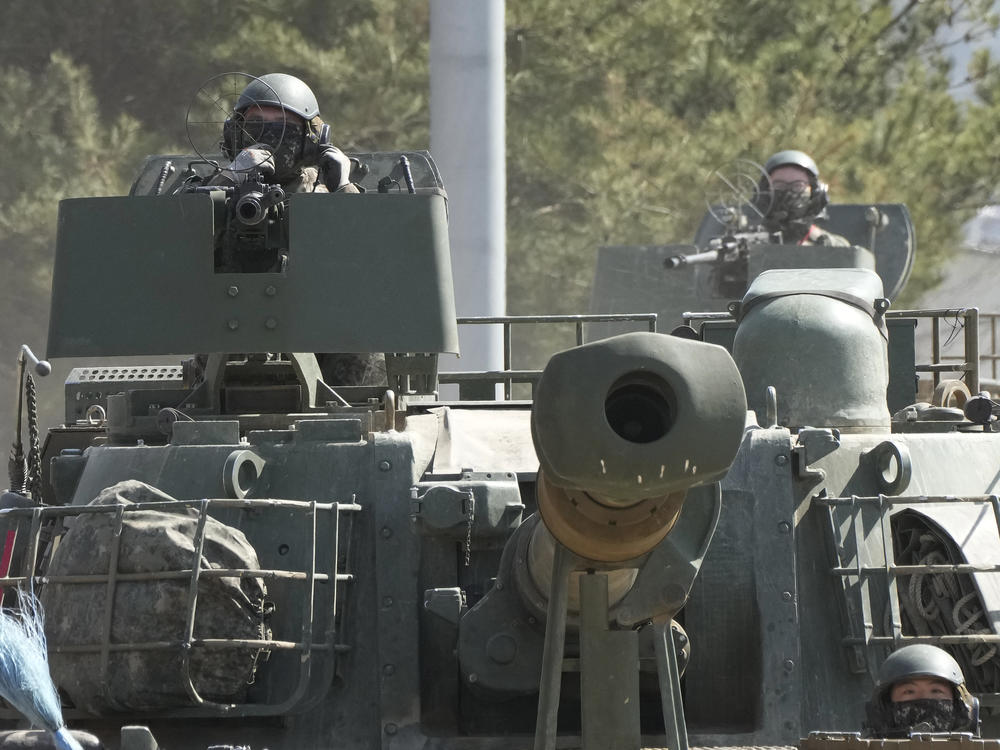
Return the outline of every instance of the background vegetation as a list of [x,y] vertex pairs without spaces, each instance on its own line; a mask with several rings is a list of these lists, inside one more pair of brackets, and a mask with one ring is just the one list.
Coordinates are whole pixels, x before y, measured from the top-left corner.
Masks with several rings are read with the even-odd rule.
[[[815,157],[836,201],[906,202],[915,220],[920,249],[909,298],[930,285],[957,239],[960,225],[980,206],[994,201],[1000,160],[1000,74],[987,52],[976,55],[968,72],[950,70],[951,44],[991,39],[998,26],[996,3],[979,0],[699,0],[507,0],[508,304],[509,313],[576,312],[587,307],[596,250],[601,244],[660,243],[689,239],[703,211],[706,174],[737,156],[762,160],[777,148],[803,148]],[[24,341],[43,352],[57,204],[64,197],[124,193],[145,154],[188,150],[184,129],[186,107],[202,81],[230,70],[295,73],[312,84],[337,142],[347,150],[428,148],[427,2],[383,0],[174,0],[169,3],[99,0],[70,4],[57,0],[5,0],[0,37],[0,132],[4,169],[0,187],[0,277],[7,283],[0,337],[0,381],[11,395],[15,350]],[[0,435],[9,435],[8,399],[1,398]],[[48,400],[57,400],[59,383],[45,385]],[[58,419],[58,407],[48,407],[46,422]]]

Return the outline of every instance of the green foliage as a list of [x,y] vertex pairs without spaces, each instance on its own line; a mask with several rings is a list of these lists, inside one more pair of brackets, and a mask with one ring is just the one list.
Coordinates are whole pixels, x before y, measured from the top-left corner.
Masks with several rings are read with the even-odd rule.
[[[706,179],[712,170],[740,156],[761,161],[778,148],[799,147],[815,156],[836,201],[906,202],[916,222],[919,250],[910,296],[929,285],[956,240],[959,226],[981,205],[993,200],[1000,153],[1000,71],[985,51],[974,57],[959,101],[950,85],[947,58],[954,40],[983,40],[998,29],[994,3],[987,0],[809,0],[507,0],[508,304],[511,313],[576,312],[587,308],[596,251],[601,244],[662,243],[689,239],[704,211]],[[0,272],[25,298],[10,307],[0,337],[0,370],[6,370],[18,343],[29,341],[41,349],[57,201],[63,197],[124,193],[143,154],[188,149],[183,116],[202,82],[224,71],[291,72],[312,84],[337,143],[349,150],[428,147],[428,4],[390,0],[174,0],[170,3],[94,0],[74,5],[58,0],[7,0],[0,35],[0,134],[8,155],[0,196]]]
[[600,244],[659,244],[689,240],[705,209],[705,180],[712,170],[740,156],[761,162],[780,148],[799,148],[814,155],[836,202],[907,202],[916,221],[918,260],[904,304],[935,281],[938,267],[957,244],[960,225],[994,197],[1000,140],[997,72],[986,51],[979,53],[969,70],[976,94],[958,101],[949,79],[949,46],[954,39],[980,40],[997,30],[993,3],[940,0],[899,3],[856,0],[792,3],[782,0],[701,0],[611,0],[601,1],[508,0],[508,299],[511,313],[573,312],[587,307],[596,250]]

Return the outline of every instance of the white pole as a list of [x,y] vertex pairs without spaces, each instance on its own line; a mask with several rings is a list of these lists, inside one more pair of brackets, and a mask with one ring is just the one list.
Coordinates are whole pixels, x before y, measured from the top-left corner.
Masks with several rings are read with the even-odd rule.
[[[452,264],[456,288],[456,308],[459,316],[492,316],[505,314],[505,188],[504,0],[430,0],[430,60],[431,152],[440,170],[448,194]],[[502,330],[500,326],[463,326],[460,334],[461,360],[442,361],[442,370],[474,370],[502,368]]]

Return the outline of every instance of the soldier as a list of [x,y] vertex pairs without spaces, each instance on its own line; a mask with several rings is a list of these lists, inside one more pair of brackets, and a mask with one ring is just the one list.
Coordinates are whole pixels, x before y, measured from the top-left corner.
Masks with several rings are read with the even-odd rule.
[[871,700],[866,705],[867,722],[866,729],[869,736],[887,738],[908,737],[911,732],[969,732],[979,736],[978,701],[967,689],[962,671],[955,659],[942,649],[929,645],[910,645],[891,653],[881,666]]
[[[286,193],[307,192],[359,193],[364,191],[350,181],[351,161],[342,151],[327,142],[328,128],[320,117],[318,103],[312,90],[301,80],[288,74],[271,73],[252,80],[239,97],[234,108],[234,115],[225,122],[221,144],[223,152],[232,160],[230,166],[211,179],[210,184],[239,183],[241,177],[257,167],[268,173],[266,179],[278,182]],[[378,353],[316,353],[325,381],[333,385],[383,385],[386,381],[385,356]],[[233,264],[245,270],[253,255],[245,251],[240,254],[238,263],[231,261],[222,246],[216,262],[217,269],[230,270]],[[266,257],[258,270],[272,270],[273,263]]]
[[782,233],[783,240],[788,244],[850,246],[846,238],[821,229],[811,222],[821,215],[828,201],[827,186],[819,180],[819,172],[814,160],[804,152],[796,150],[783,150],[772,155],[767,161],[764,168],[770,180],[770,190],[766,180],[762,180],[759,190],[758,205],[766,212],[763,224],[768,231]]
[[338,192],[357,193],[361,190],[350,181],[351,162],[343,152],[325,141],[329,129],[320,117],[318,103],[311,89],[301,80],[288,74],[272,73],[253,80],[241,93],[234,108],[234,115],[225,122],[220,146],[232,163],[210,182],[215,185],[225,181],[238,182],[237,175],[261,164],[287,192]]

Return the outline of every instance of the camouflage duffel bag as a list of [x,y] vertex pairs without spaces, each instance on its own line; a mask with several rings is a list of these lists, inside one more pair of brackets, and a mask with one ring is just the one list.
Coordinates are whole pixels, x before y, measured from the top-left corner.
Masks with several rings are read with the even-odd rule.
[[[46,572],[47,577],[93,575],[105,576],[104,582],[48,582],[41,591],[53,679],[78,708],[97,714],[120,711],[153,711],[192,705],[187,679],[203,700],[230,703],[243,702],[262,650],[252,645],[229,647],[192,646],[189,650],[183,647],[190,609],[191,576],[142,580],[117,580],[114,587],[106,669],[102,666],[108,604],[108,575],[117,524],[115,508],[106,513],[87,513],[67,519],[69,528],[55,549]],[[192,570],[200,511],[194,507],[174,506],[162,510],[143,509],[123,512],[117,567],[117,576]],[[193,639],[264,640],[271,637],[265,622],[266,590],[262,580],[251,576],[214,577],[201,575],[198,582]],[[208,516],[199,568],[260,570],[257,554],[242,532]],[[104,490],[90,505],[119,505],[174,500],[158,490],[138,481],[125,481]],[[189,657],[186,671],[184,665],[185,650]]]

